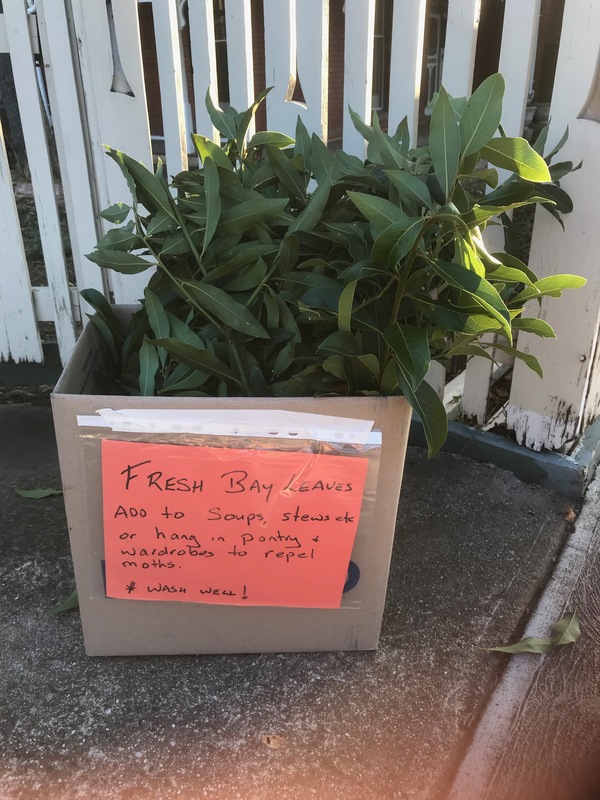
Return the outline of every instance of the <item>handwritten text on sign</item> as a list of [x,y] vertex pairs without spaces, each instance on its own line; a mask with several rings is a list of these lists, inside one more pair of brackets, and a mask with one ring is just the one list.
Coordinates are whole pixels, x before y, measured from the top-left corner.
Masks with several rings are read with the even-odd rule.
[[359,518],[367,468],[367,459],[333,455],[158,444],[104,440],[102,444],[102,468],[107,596],[119,598],[197,602],[219,604],[333,608],[339,607]]

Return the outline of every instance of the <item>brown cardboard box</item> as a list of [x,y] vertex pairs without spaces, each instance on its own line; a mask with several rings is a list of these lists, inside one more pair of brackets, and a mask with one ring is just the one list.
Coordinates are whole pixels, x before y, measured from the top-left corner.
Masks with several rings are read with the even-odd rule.
[[[411,411],[402,397],[306,398],[173,398],[93,395],[95,375],[102,365],[94,328],[87,326],[52,396],[53,410],[73,559],[86,649],[88,655],[144,655],[347,650],[376,649],[382,620],[395,524]],[[341,609],[232,606],[182,602],[125,600],[106,598],[102,564],[104,558],[101,467],[101,430],[78,426],[77,415],[93,415],[99,408],[106,408],[241,409],[277,409],[373,420],[383,439],[378,472],[364,490],[371,493],[371,524],[364,525],[362,513],[351,558],[360,567],[360,580],[354,588],[343,595]]]

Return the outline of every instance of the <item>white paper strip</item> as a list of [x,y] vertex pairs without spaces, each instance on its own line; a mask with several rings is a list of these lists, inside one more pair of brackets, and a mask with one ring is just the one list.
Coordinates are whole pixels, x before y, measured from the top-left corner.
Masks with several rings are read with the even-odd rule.
[[376,443],[380,433],[371,432],[375,421],[282,410],[185,409],[124,409],[116,410],[105,408],[96,410],[99,416],[87,415],[78,416],[78,426],[106,427],[119,432],[190,433],[229,436],[257,436],[273,438],[292,438],[359,443]]

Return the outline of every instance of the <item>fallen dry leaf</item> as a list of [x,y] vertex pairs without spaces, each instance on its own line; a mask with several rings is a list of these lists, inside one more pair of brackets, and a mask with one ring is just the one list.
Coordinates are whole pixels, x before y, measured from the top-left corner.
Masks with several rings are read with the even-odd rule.
[[576,520],[577,516],[577,515],[573,508],[569,508],[564,518],[568,523],[572,523]]
[[287,739],[283,736],[272,734],[261,735],[261,741],[271,749],[280,749],[284,748],[287,744]]

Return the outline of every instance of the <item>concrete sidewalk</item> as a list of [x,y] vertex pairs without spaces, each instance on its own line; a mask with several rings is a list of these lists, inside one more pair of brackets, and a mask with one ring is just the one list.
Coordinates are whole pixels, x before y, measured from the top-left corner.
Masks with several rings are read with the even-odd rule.
[[[510,658],[482,648],[518,638],[570,532],[564,518],[571,503],[560,496],[521,483],[512,474],[453,455],[440,455],[430,462],[421,450],[409,450],[381,644],[376,652],[242,656],[86,658],[77,611],[51,617],[48,609],[68,595],[74,585],[61,497],[30,501],[17,496],[15,488],[60,487],[50,409],[26,404],[0,406],[0,502],[4,512],[0,528],[0,798],[86,799],[213,798],[217,800],[333,800],[337,798],[443,800],[447,795],[489,699]],[[577,788],[571,781],[571,793],[554,800],[577,800]],[[513,798],[529,800],[515,785]]]

